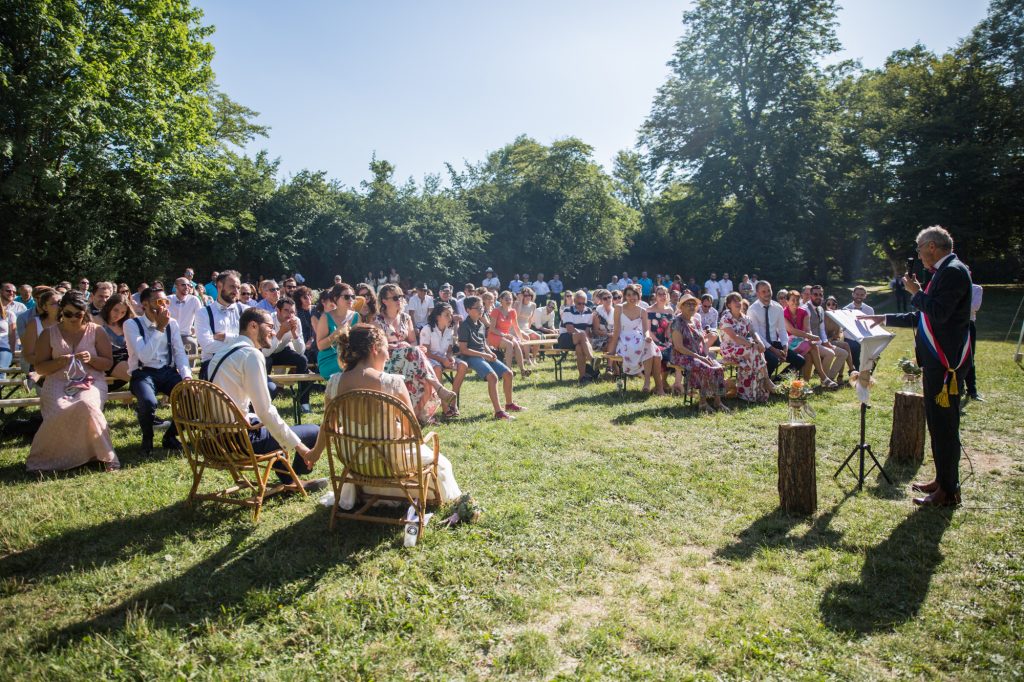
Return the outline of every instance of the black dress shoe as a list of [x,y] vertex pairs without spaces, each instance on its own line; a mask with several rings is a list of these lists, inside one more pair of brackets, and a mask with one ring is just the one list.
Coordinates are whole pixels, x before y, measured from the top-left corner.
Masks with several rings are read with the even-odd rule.
[[922,506],[949,507],[956,507],[961,505],[961,499],[959,494],[948,494],[940,488],[933,493],[924,497],[912,499],[915,505]]
[[912,483],[911,488],[913,491],[927,494],[935,493],[939,488],[937,480],[933,480],[927,483],[922,483],[916,482]]

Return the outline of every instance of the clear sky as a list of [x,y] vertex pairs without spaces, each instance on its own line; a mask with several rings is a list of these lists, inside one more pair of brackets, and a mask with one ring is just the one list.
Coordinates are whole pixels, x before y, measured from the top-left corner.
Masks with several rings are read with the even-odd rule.
[[[368,164],[373,153],[397,166],[397,180],[445,172],[445,161],[461,168],[464,161],[475,162],[524,133],[545,144],[572,135],[595,147],[594,159],[608,168],[617,150],[632,147],[657,89],[668,75],[666,64],[682,31],[681,17],[689,2],[658,0],[519,0],[501,3],[476,0],[291,0],[194,0],[217,30],[211,38],[217,52],[213,64],[220,85],[233,99],[260,112],[260,122],[271,127],[269,138],[256,140],[249,151],[264,149],[280,159],[283,177],[303,169],[320,170],[351,187],[368,178]],[[834,58],[859,58],[867,68],[881,66],[892,51],[920,42],[938,53],[952,47],[986,15],[987,0],[846,0],[838,16],[843,52]]]

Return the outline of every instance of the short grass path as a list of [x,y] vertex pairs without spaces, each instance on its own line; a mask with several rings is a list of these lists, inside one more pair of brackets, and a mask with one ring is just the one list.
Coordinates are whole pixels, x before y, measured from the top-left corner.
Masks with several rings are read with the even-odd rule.
[[[610,382],[582,388],[553,382],[549,367],[517,383],[517,400],[530,409],[511,425],[490,420],[483,385],[473,380],[463,392],[463,420],[438,429],[459,481],[487,508],[481,524],[447,531],[431,527],[414,550],[403,550],[396,530],[346,522],[329,534],[326,511],[311,500],[273,499],[254,526],[245,511],[206,505],[191,513],[181,505],[189,483],[188,467],[180,456],[141,456],[131,409],[117,406],[107,410],[124,470],[111,476],[90,470],[36,480],[23,472],[28,445],[13,438],[0,443],[0,679],[522,679],[836,678],[1005,679],[1024,675],[1024,406],[1024,372],[1012,363],[1013,344],[1001,342],[1022,292],[993,290],[983,310],[979,384],[988,402],[971,405],[962,427],[974,472],[964,486],[965,507],[957,512],[914,509],[906,483],[931,471],[892,470],[894,487],[872,477],[864,493],[851,496],[852,476],[830,477],[857,439],[857,405],[850,389],[817,396],[819,513],[806,520],[777,512],[775,436],[785,404],[740,408],[737,414],[700,417],[674,399],[617,394]],[[885,461],[898,357],[911,349],[910,331],[902,330],[884,358],[868,438]]]

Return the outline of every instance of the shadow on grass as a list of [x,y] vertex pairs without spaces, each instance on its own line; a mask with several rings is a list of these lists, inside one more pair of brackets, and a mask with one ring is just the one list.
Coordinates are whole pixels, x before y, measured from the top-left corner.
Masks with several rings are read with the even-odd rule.
[[801,536],[789,535],[793,528],[805,522],[808,517],[790,514],[778,507],[755,521],[740,533],[736,542],[715,552],[715,557],[727,560],[748,560],[762,549],[773,548],[782,548],[805,551],[820,547],[841,547],[842,534],[830,528],[830,524],[842,505],[851,497],[852,493],[847,494],[829,510],[815,517],[809,530]]
[[551,410],[563,410],[585,405],[596,405],[612,407],[626,403],[636,404],[645,402],[652,396],[639,392],[628,392],[624,394],[617,391],[609,393],[589,393],[578,395],[572,398],[554,403],[547,408]]
[[[256,528],[246,517],[228,526],[238,510],[217,508],[204,515],[196,511],[193,519],[177,505],[141,517],[92,527],[50,541],[34,549],[11,558],[23,570],[31,568],[33,578],[62,573],[90,565],[103,565],[124,561],[138,561],[138,554],[146,554],[149,561],[158,561],[161,553],[174,550],[171,542],[188,543],[185,537],[199,526],[210,527],[216,534],[219,546],[173,577],[147,588],[92,617],[51,632],[34,643],[41,652],[72,643],[91,634],[120,632],[141,616],[158,627],[189,628],[205,621],[226,618],[260,619],[312,590],[329,569],[344,563],[357,564],[356,555],[369,548],[393,544],[396,535],[394,527],[374,524],[342,524],[341,530],[328,534],[326,511],[319,509],[258,543],[247,546],[246,542]],[[82,552],[63,553],[66,541],[85,546]],[[0,563],[0,573],[9,573],[8,561]],[[99,551],[89,545],[97,542]]]
[[916,617],[928,592],[932,576],[943,559],[939,544],[951,521],[953,509],[920,508],[910,515],[883,542],[867,551],[859,582],[843,582],[831,586],[822,597],[820,608],[823,623],[833,631],[855,633],[863,635],[889,629]]

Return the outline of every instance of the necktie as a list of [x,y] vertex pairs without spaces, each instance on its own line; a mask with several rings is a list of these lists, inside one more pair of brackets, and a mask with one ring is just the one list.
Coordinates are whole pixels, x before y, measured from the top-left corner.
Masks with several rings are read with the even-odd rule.
[[767,339],[769,344],[773,343],[772,342],[772,338],[770,325],[769,314],[769,306],[762,304],[764,308],[765,318],[765,327]]

